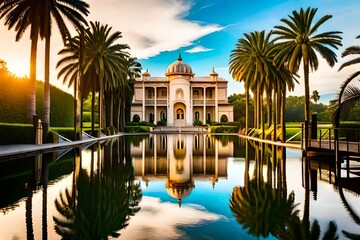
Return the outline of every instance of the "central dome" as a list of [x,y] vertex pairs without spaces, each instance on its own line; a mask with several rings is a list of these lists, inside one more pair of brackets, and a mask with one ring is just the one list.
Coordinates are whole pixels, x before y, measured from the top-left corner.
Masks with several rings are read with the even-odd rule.
[[177,75],[181,75],[194,76],[194,72],[193,74],[192,69],[187,63],[183,62],[180,53],[178,58],[179,59],[168,66],[165,76]]

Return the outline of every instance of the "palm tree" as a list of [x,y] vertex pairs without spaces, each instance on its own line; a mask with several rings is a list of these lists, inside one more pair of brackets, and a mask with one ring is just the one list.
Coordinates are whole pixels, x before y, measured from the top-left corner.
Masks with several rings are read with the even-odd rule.
[[87,16],[89,12],[88,10],[89,4],[83,1],[79,0],[44,0],[43,3],[44,10],[39,12],[41,15],[39,17],[41,26],[40,31],[40,36],[42,39],[45,38],[45,72],[44,76],[45,80],[44,87],[44,106],[43,125],[43,129],[44,137],[48,136],[47,135],[50,121],[50,82],[49,78],[50,72],[50,43],[52,24],[52,18],[55,21],[63,40],[64,45],[70,37],[70,33],[68,29],[64,20],[64,16],[76,29],[82,28],[81,24],[87,24],[85,19],[84,19],[83,15]]
[[40,23],[39,14],[43,9],[43,5],[41,1],[25,0],[15,0],[11,1],[5,0],[0,0],[0,19],[5,18],[5,25],[7,25],[9,30],[15,26],[16,36],[16,41],[18,41],[22,38],[23,34],[27,29],[29,25],[31,25],[30,32],[31,47],[30,60],[30,73],[28,103],[26,118],[28,123],[33,123],[33,117],[36,113],[36,67],[37,47],[38,37],[39,39]]
[[319,92],[317,90],[313,90],[312,92],[311,99],[313,99],[316,104],[317,102],[320,98]]
[[[305,98],[305,117],[304,121],[305,125],[305,140],[308,141],[309,132],[308,128],[309,124],[310,114],[309,104],[310,99],[309,76],[309,70],[316,71],[318,68],[319,61],[316,53],[318,52],[327,62],[332,67],[338,61],[335,52],[331,49],[333,48],[337,49],[341,45],[341,32],[337,31],[332,31],[315,34],[320,26],[332,17],[331,15],[326,15],[319,19],[317,22],[313,23],[317,8],[312,8],[308,7],[305,11],[302,7],[299,12],[294,10],[291,15],[289,15],[290,20],[284,18],[280,20],[286,26],[275,26],[274,34],[278,36],[274,39],[279,42],[278,52],[275,59],[285,63],[291,73],[297,73],[301,63],[303,64],[304,76]],[[307,150],[307,144],[305,144],[305,150]]]
[[[337,109],[335,112],[335,127],[339,127],[340,112],[344,109],[344,113],[348,115],[349,111],[360,98],[359,93],[359,89],[354,86],[348,86],[352,80],[356,79],[360,75],[360,71],[356,71],[347,78],[341,86],[340,91],[338,95],[338,102]],[[357,56],[360,55],[360,46],[351,46],[346,48],[344,52],[342,53],[342,57],[350,56],[353,55],[357,57],[348,61],[344,63],[340,66],[339,71],[346,67],[358,64],[360,63],[360,57]],[[355,38],[359,39],[360,35]]]
[[[255,112],[257,113],[254,116],[256,120],[255,126],[262,129],[262,138],[264,138],[264,123],[262,110],[263,106],[263,94],[267,96],[269,106],[272,92],[278,92],[282,89],[281,86],[287,84],[293,87],[293,77],[281,65],[280,67],[273,63],[275,54],[274,41],[270,39],[272,32],[265,34],[265,30],[260,32],[252,32],[248,34],[244,34],[246,38],[240,38],[236,45],[236,49],[232,50],[230,57],[230,66],[229,70],[231,73],[233,78],[239,81],[244,81],[246,96],[246,124],[245,131],[248,132],[249,124],[249,111],[248,107],[249,99],[249,91],[252,90],[254,94]],[[260,127],[259,119],[262,122]]]
[[99,89],[99,127],[98,136],[100,136],[100,132],[103,125],[103,94],[106,87],[116,88],[123,83],[118,81],[123,79],[118,75],[126,70],[126,61],[128,54],[122,50],[129,47],[123,44],[115,44],[116,41],[121,38],[121,33],[117,31],[111,34],[110,33],[112,28],[107,25],[102,25],[98,22],[90,22],[90,28],[85,30],[85,41],[84,50],[85,54],[84,59],[84,75],[88,72],[92,75],[98,77]]
[[[90,28],[84,31],[84,49],[83,80],[80,85],[85,97],[91,92],[92,94],[92,109],[95,105],[95,93],[99,92],[98,100],[99,102],[99,128],[98,135],[100,135],[103,120],[103,94],[105,90],[111,94],[115,92],[124,95],[124,91],[119,91],[119,89],[125,89],[126,79],[127,60],[130,56],[124,50],[129,48],[126,44],[118,44],[114,43],[121,37],[121,32],[117,32],[110,34],[112,28],[107,25],[100,26],[100,22],[90,22]],[[80,40],[80,36],[76,36],[68,41],[64,48],[58,53],[64,57],[56,64],[60,69],[58,77],[63,76],[64,83],[68,82],[69,86],[75,83],[79,75],[80,63],[79,65]],[[94,108],[92,111],[92,129],[94,129]]]

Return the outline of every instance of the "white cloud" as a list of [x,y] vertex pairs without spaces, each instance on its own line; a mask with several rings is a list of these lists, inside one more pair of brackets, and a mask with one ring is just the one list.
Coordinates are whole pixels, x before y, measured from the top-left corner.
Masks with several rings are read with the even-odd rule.
[[103,23],[107,23],[115,29],[122,32],[124,42],[129,44],[131,48],[131,54],[140,59],[155,56],[164,51],[172,51],[182,47],[191,46],[195,40],[212,33],[221,30],[224,28],[216,24],[210,24],[202,25],[197,22],[188,20],[184,18],[192,6],[188,2],[176,0],[128,0],[124,1],[108,0],[102,0],[101,2],[94,0],[88,1],[91,7],[90,12],[90,19],[93,21],[99,21]]
[[185,51],[185,52],[192,53],[205,52],[212,51],[213,49],[202,47],[204,46],[198,46],[194,47]]
[[227,217],[206,211],[202,206],[192,204],[190,205],[182,205],[181,208],[176,204],[168,202],[160,202],[161,199],[144,196],[140,204],[141,210],[135,216],[131,217],[130,222],[126,229],[121,230],[120,232],[123,239],[165,239],[181,239],[183,234],[182,230],[179,230],[179,226],[189,226],[201,223],[205,221],[216,221],[222,219],[227,222]]

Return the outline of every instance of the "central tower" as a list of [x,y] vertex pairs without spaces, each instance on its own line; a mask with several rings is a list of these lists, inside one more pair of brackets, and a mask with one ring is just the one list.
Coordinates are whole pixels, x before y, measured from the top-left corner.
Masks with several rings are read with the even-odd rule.
[[190,93],[191,94],[190,82],[193,78],[195,74],[192,72],[192,68],[187,63],[183,62],[180,53],[178,59],[178,60],[169,65],[166,72],[165,76],[169,82],[169,104],[168,108],[169,110],[167,122],[169,126],[192,126],[193,122],[191,99]]

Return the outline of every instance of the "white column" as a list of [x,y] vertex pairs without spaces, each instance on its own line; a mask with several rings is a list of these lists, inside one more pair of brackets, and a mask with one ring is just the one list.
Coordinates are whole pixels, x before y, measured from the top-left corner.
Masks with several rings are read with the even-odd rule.
[[204,87],[203,90],[203,124],[206,124],[206,87]]
[[144,79],[143,81],[143,85],[142,94],[143,92],[142,96],[143,94],[142,99],[142,121],[145,121],[145,90]]
[[216,81],[215,90],[215,118],[216,120],[214,121],[219,122],[220,122],[218,108],[218,84]]
[[156,177],[157,171],[157,136],[159,135],[155,134],[153,135],[154,141],[154,152],[153,156],[154,166],[154,174]]
[[154,124],[158,123],[157,122],[157,89],[158,88],[154,87]]

